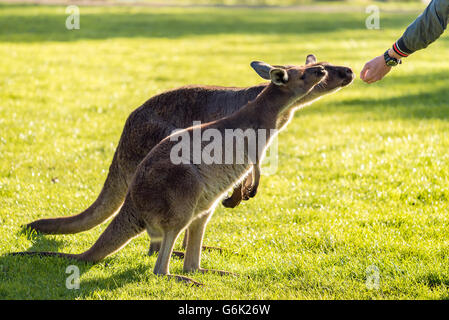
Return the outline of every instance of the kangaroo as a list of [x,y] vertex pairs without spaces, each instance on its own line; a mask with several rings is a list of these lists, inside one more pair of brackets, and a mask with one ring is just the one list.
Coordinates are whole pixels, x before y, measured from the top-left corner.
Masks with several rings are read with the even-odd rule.
[[[188,227],[189,234],[183,268],[183,272],[205,272],[212,271],[227,275],[225,271],[208,270],[200,268],[202,242],[205,226],[213,214],[214,208],[220,197],[250,170],[252,164],[258,166],[265,150],[272,138],[273,130],[277,128],[277,121],[284,111],[291,109],[294,102],[303,97],[328,74],[323,66],[278,68],[266,66],[271,81],[255,99],[231,115],[222,119],[182,130],[164,139],[150,151],[138,166],[130,184],[124,203],[119,212],[94,245],[82,254],[42,253],[46,255],[55,255],[95,263],[118,250],[134,237],[146,230],[152,239],[162,240],[159,254],[154,269],[155,275],[165,275],[183,281],[199,284],[190,278],[178,275],[169,275],[169,264],[175,242],[180,233]],[[194,129],[206,130],[214,129],[224,137],[228,129],[265,130],[268,137],[261,142],[257,135],[256,141],[243,136],[244,142],[249,147],[244,149],[244,161],[236,162],[236,143],[232,144],[232,162],[226,162],[228,144],[222,139],[222,157],[219,163],[207,164],[203,162],[196,164],[190,160],[195,158],[195,150],[190,150],[182,156],[190,161],[173,164],[172,150],[177,144],[178,137],[186,135],[191,142],[195,139]],[[249,151],[252,146],[258,146],[256,159],[251,159]],[[37,254],[34,252],[27,252],[24,254]]]
[[[131,113],[126,122],[111,164],[107,178],[98,197],[91,206],[84,211],[73,216],[37,220],[25,226],[30,229],[45,234],[61,234],[76,233],[88,230],[107,220],[111,216],[122,206],[129,185],[138,165],[151,149],[176,129],[186,128],[192,125],[194,121],[209,122],[227,116],[240,109],[250,101],[255,99],[269,84],[264,83],[246,88],[203,86],[190,86],[178,88],[152,97],[141,106]],[[317,63],[315,55],[308,55],[306,59],[306,66],[321,65],[326,69],[327,75],[323,82],[316,86],[305,96],[295,102],[295,107],[305,106],[325,95],[333,92],[353,82],[354,74],[351,69],[343,66],[336,66],[325,62]],[[230,197],[223,200],[223,206],[231,208],[237,206],[242,199],[246,200],[256,195],[257,187],[249,191],[248,186],[253,185],[251,173],[245,181],[237,185]],[[256,62],[251,65],[263,79],[269,80],[270,65],[260,62]],[[278,118],[277,129],[281,128],[287,124],[293,115],[291,111],[287,110]],[[150,249],[150,254],[157,250],[158,244]],[[285,70],[291,66],[274,66]]]

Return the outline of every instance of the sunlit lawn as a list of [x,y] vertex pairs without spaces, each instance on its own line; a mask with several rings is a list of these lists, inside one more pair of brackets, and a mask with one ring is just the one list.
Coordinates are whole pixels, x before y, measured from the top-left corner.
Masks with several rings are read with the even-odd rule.
[[[262,81],[248,65],[255,59],[277,64],[303,64],[306,54],[315,53],[319,59],[351,67],[358,73],[366,61],[381,53],[397,38],[418,13],[381,15],[381,30],[366,30],[364,13],[327,13],[269,10],[233,9],[81,8],[81,30],[65,30],[65,7],[0,6],[0,298],[110,299],[380,299],[449,298],[449,153],[449,84],[448,39],[446,35],[427,50],[416,53],[380,83],[368,86],[357,79],[353,85],[299,112],[286,131],[279,135],[279,166],[275,175],[263,176],[257,197],[233,210],[219,206],[207,229],[204,244],[225,247],[227,253],[203,252],[203,267],[235,271],[239,277],[195,274],[191,276],[206,285],[201,289],[152,275],[156,258],[147,256],[149,237],[143,234],[118,253],[93,266],[80,264],[81,282],[79,290],[67,290],[65,268],[74,262],[57,258],[15,257],[5,256],[9,252],[25,250],[55,250],[74,253],[86,250],[98,237],[105,225],[77,235],[28,237],[20,233],[20,225],[39,218],[74,214],[86,208],[98,196],[127,115],[152,95],[174,87],[192,83],[237,86],[250,86]],[[174,258],[171,264],[172,273],[182,273],[182,260]],[[379,286],[369,286],[373,270],[379,270]]]

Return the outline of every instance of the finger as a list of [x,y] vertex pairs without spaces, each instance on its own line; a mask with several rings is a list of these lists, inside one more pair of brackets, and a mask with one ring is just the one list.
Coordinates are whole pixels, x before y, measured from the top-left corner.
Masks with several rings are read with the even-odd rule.
[[371,79],[369,83],[371,84],[376,82],[382,79],[382,78],[377,76],[375,77],[374,77]]
[[374,81],[375,83],[375,78],[371,76],[370,78],[366,79],[366,81],[365,82],[369,84],[373,83]]
[[360,74],[360,78],[364,81],[366,80],[365,75],[366,77],[366,72],[367,72],[369,68],[367,64],[365,64],[365,65],[361,71]]
[[375,72],[373,70],[369,69],[365,72],[364,79],[364,81],[369,83],[373,80],[375,76]]
[[367,79],[367,83],[371,84],[375,82],[376,82],[376,78],[373,77],[371,78],[368,80]]

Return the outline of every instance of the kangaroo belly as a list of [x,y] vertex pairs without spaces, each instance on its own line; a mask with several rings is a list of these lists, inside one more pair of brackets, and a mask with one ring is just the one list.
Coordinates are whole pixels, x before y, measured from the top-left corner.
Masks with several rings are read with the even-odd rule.
[[199,169],[203,178],[203,189],[197,205],[197,212],[199,213],[210,209],[224,194],[226,192],[242,179],[248,172],[251,168],[249,164],[234,164],[230,165],[210,165],[201,166]]

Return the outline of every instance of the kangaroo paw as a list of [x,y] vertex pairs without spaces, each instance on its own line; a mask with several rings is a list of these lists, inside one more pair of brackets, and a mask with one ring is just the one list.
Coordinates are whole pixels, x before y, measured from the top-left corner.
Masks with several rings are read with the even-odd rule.
[[42,235],[45,234],[49,233],[46,229],[48,228],[42,220],[37,220],[28,224],[24,225],[21,226],[21,231],[24,233],[34,233]]
[[223,200],[222,201],[223,206],[227,208],[234,208],[239,205],[240,201],[241,202],[240,198],[239,201],[232,197],[228,197]]
[[253,187],[251,186],[249,187],[244,187],[242,191],[242,199],[246,201],[254,197],[257,193],[257,187]]
[[258,188],[257,187],[253,187],[249,193],[249,197],[251,198],[255,197],[255,196],[257,193]]

